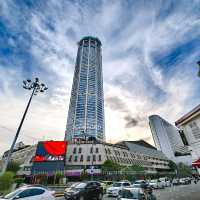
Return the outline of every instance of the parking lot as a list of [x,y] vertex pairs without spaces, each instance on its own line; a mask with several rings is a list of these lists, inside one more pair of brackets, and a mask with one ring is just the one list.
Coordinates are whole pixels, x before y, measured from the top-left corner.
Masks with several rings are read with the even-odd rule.
[[[157,200],[200,200],[200,182],[199,182],[196,184],[192,183],[191,185],[184,185],[174,186],[163,189],[155,190],[154,192],[155,196],[156,194]],[[116,200],[116,198],[108,197],[105,195],[103,199],[104,200]],[[59,197],[61,198],[56,198],[59,200],[64,200],[64,197]]]

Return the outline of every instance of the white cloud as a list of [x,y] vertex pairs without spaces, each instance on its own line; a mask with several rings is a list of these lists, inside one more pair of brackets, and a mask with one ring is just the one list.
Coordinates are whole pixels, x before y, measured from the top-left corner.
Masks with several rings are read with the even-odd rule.
[[[194,97],[197,86],[197,79],[188,66],[200,55],[196,53],[183,57],[181,61],[168,69],[155,62],[153,54],[166,55],[180,45],[186,43],[200,35],[198,27],[200,23],[198,15],[192,11],[199,4],[193,1],[190,7],[177,2],[173,10],[164,17],[158,18],[170,7],[170,3],[157,2],[152,5],[149,1],[147,5],[138,2],[132,5],[125,1],[102,1],[91,4],[66,1],[52,1],[45,2],[45,9],[38,7],[25,14],[21,11],[21,17],[19,7],[10,1],[1,3],[2,9],[2,14],[8,22],[8,26],[16,30],[21,18],[28,17],[29,24],[25,24],[24,29],[31,39],[29,51],[43,71],[40,75],[43,81],[47,81],[50,90],[45,96],[37,97],[31,106],[30,112],[24,126],[21,138],[28,142],[33,139],[28,139],[25,135],[33,136],[40,139],[44,136],[48,139],[63,139],[65,128],[77,48],[77,41],[86,35],[98,36],[102,42],[103,56],[104,87],[105,99],[109,97],[119,97],[126,107],[127,112],[114,109],[105,101],[106,134],[108,141],[115,141],[125,139],[138,139],[143,138],[152,143],[152,141],[147,119],[149,114],[159,114],[173,123],[187,109],[191,108],[190,99]],[[25,77],[18,60],[18,70],[1,68],[1,81],[4,93],[0,97],[0,108],[3,113],[0,118],[1,126],[16,130],[28,96],[24,96],[23,92],[17,95],[13,87],[17,87],[15,77],[19,83]],[[139,121],[138,125],[132,128],[125,128],[127,113]],[[3,141],[0,147],[0,151],[5,150],[10,142],[12,135],[7,134],[9,142]],[[3,134],[10,131],[1,128]],[[33,69],[32,75],[40,72]],[[16,11],[13,18],[9,13]],[[168,74],[168,70],[174,72]]]

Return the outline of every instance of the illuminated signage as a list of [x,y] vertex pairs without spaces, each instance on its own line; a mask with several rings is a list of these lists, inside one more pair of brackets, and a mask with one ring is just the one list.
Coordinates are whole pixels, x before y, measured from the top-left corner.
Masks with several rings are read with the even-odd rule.
[[44,142],[39,142],[37,148],[36,154],[32,160],[33,162],[37,162],[54,161],[64,161],[65,155],[66,154],[67,142],[65,141],[42,141]]

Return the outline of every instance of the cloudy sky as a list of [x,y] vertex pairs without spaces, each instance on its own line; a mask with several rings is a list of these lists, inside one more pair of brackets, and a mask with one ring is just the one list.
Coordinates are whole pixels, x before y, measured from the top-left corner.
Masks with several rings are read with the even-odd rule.
[[39,96],[35,96],[21,132],[20,139],[29,144],[33,144],[40,140],[54,139],[59,140],[63,139],[65,129],[75,61],[77,50],[77,42],[83,37],[89,35],[98,37],[102,42],[105,103],[105,121],[107,142],[113,142],[124,139],[129,140],[144,139],[148,142],[153,143],[148,123],[148,116],[157,113],[172,123],[200,102],[200,80],[196,75],[198,70],[196,63],[200,58],[200,0],[167,0],[139,0],[87,0],[75,0],[71,1],[63,0],[0,0],[0,153],[9,147],[16,131],[31,92],[22,89],[22,79],[38,77],[49,86],[48,92]]

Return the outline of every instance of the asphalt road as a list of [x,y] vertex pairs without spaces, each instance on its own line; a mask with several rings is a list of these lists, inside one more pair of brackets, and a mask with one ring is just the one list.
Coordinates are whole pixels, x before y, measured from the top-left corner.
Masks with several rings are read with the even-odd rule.
[[[163,189],[159,190],[155,190],[154,192],[155,196],[156,194],[157,200],[200,200],[200,182],[199,182],[196,184],[192,183],[191,185],[183,185],[170,187]],[[108,197],[105,196],[103,200],[116,200],[116,198]],[[57,198],[57,200],[64,200],[64,198],[62,196],[61,198]]]

